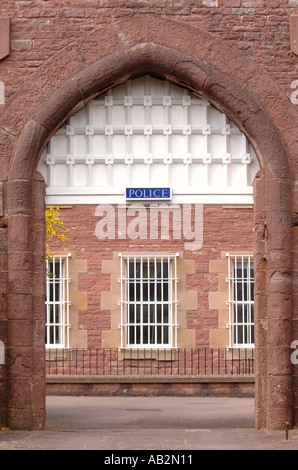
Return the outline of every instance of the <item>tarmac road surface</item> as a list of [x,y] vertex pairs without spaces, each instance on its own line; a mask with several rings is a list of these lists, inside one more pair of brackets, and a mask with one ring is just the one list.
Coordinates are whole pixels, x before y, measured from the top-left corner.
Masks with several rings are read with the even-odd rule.
[[[254,425],[254,400],[250,398],[199,397],[89,397],[47,396],[47,412],[46,429],[42,431],[19,431],[3,430],[0,434],[0,450],[102,450],[101,458],[114,458],[113,464],[122,463],[114,460],[124,451],[165,451],[228,450],[298,450],[298,430],[289,430],[288,439],[285,430],[277,431],[255,430]],[[129,465],[134,468],[133,461]]]

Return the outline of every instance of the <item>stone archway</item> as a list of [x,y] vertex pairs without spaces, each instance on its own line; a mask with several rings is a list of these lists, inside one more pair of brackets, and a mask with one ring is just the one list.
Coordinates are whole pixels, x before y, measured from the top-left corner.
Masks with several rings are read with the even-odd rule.
[[295,424],[293,393],[293,372],[290,357],[290,347],[293,336],[291,226],[295,205],[292,201],[295,153],[295,140],[298,134],[296,110],[274,81],[243,54],[233,49],[210,34],[176,21],[162,19],[151,14],[122,20],[101,28],[57,53],[31,76],[8,102],[2,113],[0,134],[3,156],[3,170],[2,195],[4,202],[3,217],[7,223],[3,243],[7,266],[2,278],[6,304],[1,328],[6,338],[7,360],[4,379],[1,383],[3,424],[15,429],[30,429],[43,428],[45,423],[45,411],[43,275],[44,263],[44,183],[34,171],[40,155],[46,143],[60,125],[97,94],[130,78],[148,73],[186,87],[204,96],[233,120],[253,144],[262,168],[255,181],[255,221],[254,240],[256,283],[256,426],[274,429],[283,428],[286,421]]

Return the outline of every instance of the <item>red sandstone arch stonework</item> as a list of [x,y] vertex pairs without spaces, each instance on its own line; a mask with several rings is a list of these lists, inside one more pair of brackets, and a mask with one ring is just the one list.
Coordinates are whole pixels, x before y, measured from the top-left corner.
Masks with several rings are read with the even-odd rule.
[[233,49],[210,34],[176,21],[162,19],[152,15],[144,15],[118,21],[103,27],[64,48],[36,70],[8,102],[2,111],[0,126],[0,141],[3,213],[0,244],[3,264],[1,275],[2,315],[0,325],[6,345],[7,358],[0,386],[0,423],[14,429],[26,429],[43,428],[45,423],[44,310],[44,183],[35,170],[40,155],[46,143],[62,123],[97,94],[128,79],[148,73],[184,86],[204,96],[230,117],[247,136],[254,147],[259,159],[261,169],[254,182],[255,212],[254,245],[256,285],[256,427],[285,428],[285,423],[298,424],[297,399],[294,392],[296,378],[291,360],[291,342],[298,333],[293,305],[295,301],[296,249],[295,215],[298,211],[295,203],[296,153],[298,135],[297,112],[287,97],[273,80],[245,55]]

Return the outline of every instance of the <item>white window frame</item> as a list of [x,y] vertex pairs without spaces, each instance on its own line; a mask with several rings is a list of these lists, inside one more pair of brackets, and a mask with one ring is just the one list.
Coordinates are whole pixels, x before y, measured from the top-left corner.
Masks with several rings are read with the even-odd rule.
[[[119,303],[121,307],[121,323],[119,326],[121,329],[121,349],[166,349],[177,348],[177,308],[178,304],[177,297],[177,285],[178,281],[177,272],[177,258],[180,254],[158,254],[154,253],[144,254],[132,254],[119,254],[121,265],[121,276],[119,280],[121,284],[121,299]],[[157,283],[168,286],[168,300],[163,300],[163,289],[161,288],[161,298],[157,299]],[[163,278],[163,269],[161,269],[161,278],[156,277],[158,263],[167,263],[168,274],[168,278]],[[144,321],[144,305],[154,306],[154,322],[150,321],[149,308],[148,309],[148,322]],[[143,273],[146,268],[148,273],[153,266],[154,277],[144,278]],[[134,322],[129,322],[129,306],[133,306],[134,312]],[[164,313],[164,306],[168,305],[168,322],[162,321]],[[150,298],[149,287],[151,282],[154,282],[154,299]],[[143,290],[144,284],[148,286],[148,299],[143,299]],[[163,339],[164,328],[168,328],[168,341],[163,343]],[[133,270],[133,277],[129,277],[128,268],[132,262]],[[130,299],[128,287],[132,285],[134,299]],[[157,310],[160,304],[161,320],[158,323]],[[154,327],[153,341],[150,341],[150,328]],[[136,274],[137,264],[140,268],[140,275],[138,280]],[[134,341],[130,337],[130,333],[132,326],[134,329]],[[148,342],[144,341],[143,333],[147,330],[147,334]],[[140,283],[139,295],[139,299],[137,299],[137,283]],[[159,333],[160,332],[161,342],[157,341]],[[138,321],[136,314],[138,310],[140,316]],[[137,328],[139,336],[137,340]]]
[[[235,255],[227,253],[228,261],[228,276],[227,280],[229,287],[229,299],[227,303],[229,307],[229,324],[227,325],[229,328],[229,345],[233,348],[253,348],[254,346],[253,336],[254,326],[254,296],[252,291],[252,287],[254,283],[254,279],[250,274],[253,269],[253,255]],[[240,312],[240,321],[237,314],[238,308]],[[239,340],[239,333],[243,340]],[[240,298],[238,298],[238,291],[240,294]],[[241,274],[238,276],[239,269]],[[236,288],[236,284],[238,285],[238,289]],[[247,276],[244,275],[246,271]]]
[[[62,349],[69,348],[69,332],[70,328],[69,317],[69,309],[70,305],[69,296],[69,285],[70,281],[69,274],[69,260],[71,254],[65,255],[56,255],[52,256],[46,260],[46,299],[45,303],[46,311],[46,336],[45,340],[47,349]],[[59,276],[56,275],[56,266],[59,265],[58,272]],[[52,337],[52,341],[48,341],[50,337]],[[58,293],[58,298],[56,298],[56,293]]]

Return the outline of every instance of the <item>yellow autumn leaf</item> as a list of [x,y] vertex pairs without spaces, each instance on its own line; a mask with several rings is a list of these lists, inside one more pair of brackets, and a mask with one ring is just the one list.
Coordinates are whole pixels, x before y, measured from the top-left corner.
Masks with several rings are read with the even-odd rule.
[[68,232],[69,230],[64,224],[60,217],[59,207],[54,207],[52,206],[46,210],[46,236],[47,240],[46,245],[46,259],[50,258],[50,252],[51,248],[48,242],[51,237],[55,237],[62,242],[69,241],[66,236],[64,232]]

